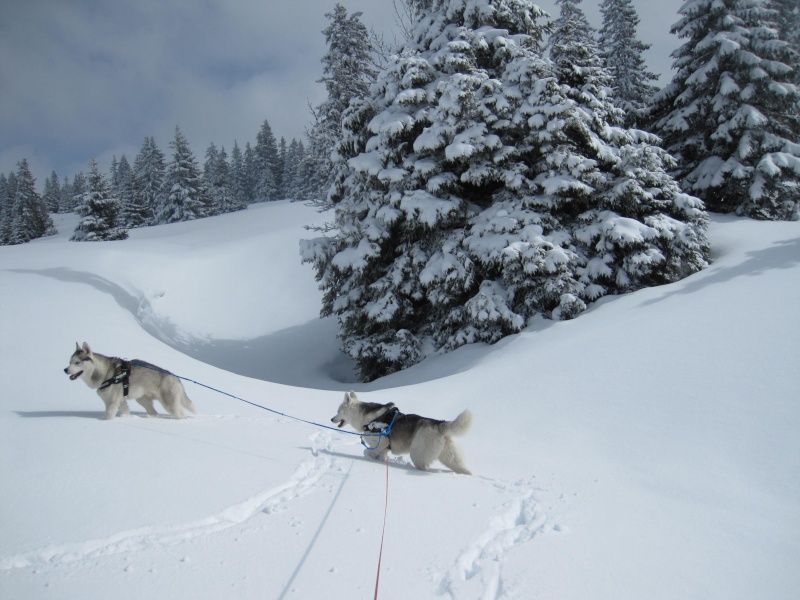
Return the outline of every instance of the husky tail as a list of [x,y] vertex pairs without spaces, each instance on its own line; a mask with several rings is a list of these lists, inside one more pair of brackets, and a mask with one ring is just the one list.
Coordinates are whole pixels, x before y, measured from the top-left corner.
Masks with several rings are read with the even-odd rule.
[[466,409],[461,413],[452,421],[445,421],[443,430],[446,435],[457,436],[466,435],[472,426],[473,416],[470,410]]

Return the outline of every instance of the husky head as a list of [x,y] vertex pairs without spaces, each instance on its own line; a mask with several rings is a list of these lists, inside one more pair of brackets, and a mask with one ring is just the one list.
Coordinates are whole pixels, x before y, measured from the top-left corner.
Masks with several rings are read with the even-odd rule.
[[340,405],[336,414],[331,420],[334,424],[335,422],[340,429],[346,424],[353,424],[353,413],[357,408],[360,403],[354,391],[345,392],[344,399]]
[[394,403],[382,404],[367,402],[361,402],[353,391],[345,393],[344,398],[338,409],[337,413],[330,421],[336,423],[340,429],[345,425],[349,425],[358,431],[363,430],[366,425],[374,421],[394,408]]
[[82,347],[76,343],[76,348],[72,356],[71,356],[69,365],[63,371],[74,381],[83,375],[87,367],[87,363],[91,363],[93,359],[92,351],[85,341]]

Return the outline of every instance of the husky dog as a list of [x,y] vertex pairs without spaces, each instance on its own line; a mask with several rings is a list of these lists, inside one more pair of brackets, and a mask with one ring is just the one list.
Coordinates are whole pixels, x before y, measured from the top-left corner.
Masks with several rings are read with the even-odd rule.
[[465,409],[454,421],[440,421],[413,414],[402,414],[393,403],[384,404],[361,402],[353,391],[346,393],[337,413],[331,420],[340,427],[348,424],[359,432],[377,432],[391,425],[389,436],[366,436],[365,444],[376,447],[365,450],[365,456],[383,461],[388,451],[398,455],[409,454],[412,462],[419,470],[427,470],[436,459],[456,473],[471,474],[465,465],[461,452],[451,437],[466,434],[472,425],[472,413]]
[[157,399],[169,413],[177,418],[185,418],[184,408],[195,414],[194,404],[187,396],[180,380],[169,372],[143,361],[135,360],[130,362],[93,352],[85,341],[82,347],[76,343],[76,349],[64,371],[73,381],[81,377],[90,388],[96,389],[106,407],[104,418],[109,421],[116,416],[118,411],[124,416],[130,413],[126,398],[136,399],[145,409],[150,416],[158,416],[152,402]]

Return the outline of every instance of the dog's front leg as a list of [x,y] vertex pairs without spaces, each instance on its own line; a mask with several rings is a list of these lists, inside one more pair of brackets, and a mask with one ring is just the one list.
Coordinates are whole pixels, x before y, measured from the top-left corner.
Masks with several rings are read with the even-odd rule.
[[[385,458],[389,450],[389,442],[387,437],[380,437],[376,448],[368,448],[364,450],[364,456],[371,459],[383,461]],[[375,438],[371,437],[366,438],[368,444],[373,443]]]
[[[105,420],[113,420],[118,412],[121,403],[126,401],[120,392],[113,391],[107,392],[101,396],[106,406],[104,417]],[[127,402],[126,407],[127,409]]]
[[385,457],[388,452],[388,448],[383,450],[375,449],[377,450],[372,450],[366,449],[364,452],[364,456],[368,458],[376,460],[381,461],[385,460]]
[[121,416],[128,416],[130,415],[130,411],[128,403],[126,398],[123,398],[119,405],[119,412]]

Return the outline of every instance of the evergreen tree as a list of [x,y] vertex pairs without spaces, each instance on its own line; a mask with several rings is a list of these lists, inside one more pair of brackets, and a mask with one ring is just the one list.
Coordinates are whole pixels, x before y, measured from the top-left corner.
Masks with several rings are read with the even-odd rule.
[[254,154],[254,186],[253,190],[255,201],[259,202],[276,200],[279,193],[279,162],[278,147],[272,130],[267,120],[265,120],[258,134]]
[[59,212],[65,213],[74,210],[71,204],[72,196],[72,185],[68,176],[65,176],[62,184],[60,188],[59,207]]
[[17,244],[24,243],[36,238],[56,233],[54,225],[41,198],[35,188],[35,179],[31,173],[26,158],[18,163],[18,168],[13,186],[14,194],[12,204],[10,244]]
[[602,0],[600,7],[603,23],[599,33],[599,44],[603,60],[611,78],[610,84],[617,106],[625,111],[625,125],[629,127],[638,126],[652,97],[659,89],[651,83],[657,81],[658,76],[648,70],[642,54],[651,46],[640,41],[636,38],[636,31],[639,24],[639,17],[631,0]]
[[156,143],[153,136],[145,138],[139,153],[134,161],[133,172],[134,195],[138,205],[138,213],[142,220],[142,225],[155,224],[155,216],[157,208],[163,204],[162,198],[165,170],[165,157]]
[[16,173],[10,172],[8,175],[6,187],[7,207],[5,219],[3,224],[2,237],[4,245],[15,243],[13,231],[14,213],[14,208],[17,185]]
[[173,152],[171,161],[167,164],[161,197],[162,202],[157,211],[157,223],[169,223],[192,220],[206,216],[206,191],[198,165],[186,139],[177,125],[174,140],[169,144]]
[[284,172],[285,174],[288,150],[288,146],[284,137],[281,137],[278,146],[278,159],[276,167],[276,183],[278,190],[277,197],[281,199],[286,199],[285,191]]
[[547,49],[554,66],[556,75],[560,81],[574,88],[580,88],[588,78],[597,81],[602,78],[602,84],[607,85],[610,79],[603,69],[603,65],[595,39],[595,31],[589,24],[580,6],[583,0],[556,0],[556,4],[560,6],[560,14],[553,24],[553,30],[547,44]]
[[793,68],[793,80],[796,85],[800,85],[800,62],[797,61],[800,56],[800,3],[796,0],[767,0],[767,6],[774,11],[774,17],[772,22],[777,32],[778,38],[788,43],[793,52],[795,62],[789,65]]
[[[223,212],[221,208],[222,198],[227,192],[227,178],[227,173],[223,176],[222,172],[218,173],[220,153],[212,141],[206,151],[206,159],[204,163],[203,174],[203,180],[206,187],[207,207],[207,212],[206,216],[212,216]],[[225,169],[227,172],[227,163]]]
[[446,351],[471,342],[492,342],[522,329],[536,313],[559,319],[572,318],[598,297],[678,279],[705,266],[705,214],[698,199],[683,195],[664,168],[670,159],[646,134],[619,128],[608,121],[617,113],[602,94],[603,69],[593,66],[596,55],[569,72],[576,88],[556,79],[553,64],[541,57],[542,11],[525,0],[432,0],[418,4],[416,34],[362,100],[351,103],[343,118],[344,135],[335,150],[343,170],[335,219],[336,235],[302,242],[303,259],[314,263],[323,293],[323,315],[337,315],[344,349],[356,360],[361,376],[367,380],[410,366],[432,351]]
[[89,164],[89,173],[87,179],[87,188],[83,196],[79,212],[81,219],[72,236],[70,241],[108,241],[123,240],[128,237],[128,232],[119,222],[120,204],[117,198],[113,195],[109,181],[99,169],[96,159],[92,158]]
[[312,108],[312,116],[314,120],[313,126],[306,130],[307,146],[302,169],[308,176],[301,189],[301,195],[323,210],[330,208],[332,204],[328,199],[328,193],[331,187],[334,176],[334,164],[331,157],[331,150],[335,145],[336,141],[334,136],[329,136],[323,128],[319,116]]
[[145,205],[137,189],[135,173],[124,154],[119,161],[113,178],[112,193],[119,200],[121,207],[119,221],[123,227],[130,229],[147,226],[151,223],[152,213],[149,206]]
[[256,198],[256,183],[258,179],[259,172],[258,167],[258,161],[255,152],[248,141],[245,146],[245,150],[243,156],[243,190],[249,204],[257,201]]
[[69,188],[69,195],[65,203],[69,208],[70,211],[78,212],[82,204],[84,194],[88,190],[86,177],[83,172],[77,172],[73,178],[73,182]]
[[249,200],[247,189],[247,181],[248,177],[245,167],[244,158],[236,140],[231,153],[230,170],[230,180],[232,201],[235,206],[246,207]]
[[656,96],[653,110],[655,131],[663,138],[666,149],[678,159],[677,175],[685,189],[701,197],[710,210],[766,219],[800,219],[800,157],[800,91],[793,81],[792,65],[797,65],[797,54],[787,42],[778,39],[775,29],[768,26],[775,18],[774,12],[765,8],[763,0],[688,0],[679,11],[682,17],[672,28],[672,32],[687,40],[673,55],[677,72],[669,85]]
[[8,180],[4,174],[0,172],[0,245],[7,245],[11,243],[12,231],[11,232],[12,209],[12,201],[13,195]]
[[44,189],[42,196],[42,199],[48,212],[53,213],[57,213],[60,211],[61,197],[61,187],[58,176],[55,171],[52,171],[50,177],[45,180]]
[[[800,54],[800,3],[796,0],[768,0],[767,6],[775,12],[774,22],[778,31],[778,38],[789,43],[795,53]],[[795,62],[794,67],[796,80],[800,75],[798,66]]]
[[119,183],[117,178],[118,162],[115,154],[114,156],[113,154],[109,170],[109,182],[112,194],[116,195],[116,191],[119,186]]
[[299,199],[303,197],[303,189],[304,185],[303,174],[304,148],[302,143],[293,138],[287,149],[282,181],[283,185],[283,191],[282,195],[284,198]]
[[373,50],[368,31],[361,21],[362,12],[356,12],[349,15],[344,7],[337,3],[332,12],[325,15],[331,22],[323,32],[329,50],[322,59],[323,76],[319,81],[326,85],[327,99],[312,111],[315,123],[307,133],[308,143],[304,169],[310,178],[306,183],[305,195],[324,208],[329,205],[328,193],[335,177],[331,155],[335,145],[341,135],[342,117],[351,100],[364,97],[367,93],[369,86],[376,78],[376,72],[372,67],[371,55]]
[[227,213],[245,209],[247,206],[246,201],[239,195],[235,191],[232,179],[231,167],[224,146],[219,151],[217,159],[216,167],[213,172],[213,186],[218,190],[216,199],[221,213]]
[[[218,151],[212,142],[207,151],[204,169],[204,177],[211,203],[215,208],[216,214],[231,212],[246,208],[246,204],[242,198],[236,194],[233,178],[233,172],[224,147]],[[238,146],[234,145],[234,150],[238,150]],[[239,156],[241,161],[241,152]]]

